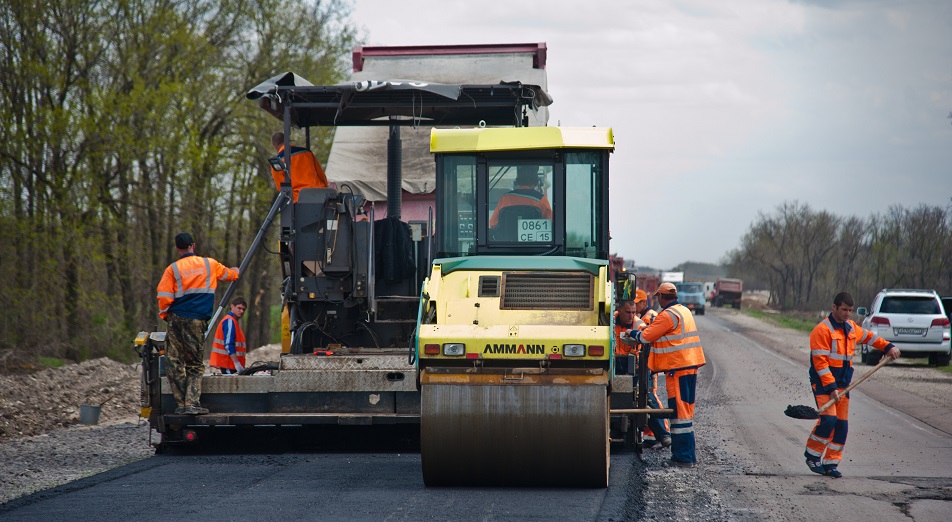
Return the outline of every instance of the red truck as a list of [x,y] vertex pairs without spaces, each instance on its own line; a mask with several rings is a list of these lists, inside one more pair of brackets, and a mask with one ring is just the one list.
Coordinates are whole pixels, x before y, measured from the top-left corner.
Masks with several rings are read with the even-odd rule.
[[741,279],[718,278],[715,284],[713,302],[713,306],[718,307],[729,305],[737,310],[741,307],[741,302],[743,283]]

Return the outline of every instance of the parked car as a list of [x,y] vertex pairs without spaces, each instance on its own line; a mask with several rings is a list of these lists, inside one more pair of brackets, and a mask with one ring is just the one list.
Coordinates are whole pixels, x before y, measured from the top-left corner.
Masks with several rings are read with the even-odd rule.
[[948,317],[952,322],[952,296],[941,297],[942,304],[945,312]]
[[[862,327],[875,333],[896,345],[904,358],[928,357],[930,364],[947,367],[950,363],[952,348],[952,322],[946,312],[940,297],[934,290],[910,289],[884,289],[877,294],[870,308],[859,307],[856,312],[863,317]],[[861,345],[861,361],[871,365],[877,364],[882,356],[882,352],[870,348],[866,345]]]

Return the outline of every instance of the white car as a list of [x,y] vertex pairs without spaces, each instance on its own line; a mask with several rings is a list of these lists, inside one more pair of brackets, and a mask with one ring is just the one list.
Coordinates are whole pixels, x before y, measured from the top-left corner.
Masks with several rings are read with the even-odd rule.
[[[952,330],[949,319],[939,295],[933,290],[907,289],[884,289],[878,293],[869,309],[860,306],[856,312],[863,317],[862,327],[873,332],[896,345],[903,358],[928,357],[930,364],[938,366],[949,366],[952,347]],[[861,344],[861,360],[873,366],[881,360],[882,352]]]

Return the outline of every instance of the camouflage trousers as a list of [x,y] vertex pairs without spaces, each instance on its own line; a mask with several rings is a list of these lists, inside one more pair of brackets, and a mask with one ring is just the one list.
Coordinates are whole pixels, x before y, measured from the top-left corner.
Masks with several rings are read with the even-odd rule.
[[170,312],[167,317],[166,368],[166,375],[170,383],[172,394],[179,408],[183,408],[200,405],[201,381],[204,370],[203,356],[204,346],[204,337],[208,324],[207,320],[196,319],[179,316]]

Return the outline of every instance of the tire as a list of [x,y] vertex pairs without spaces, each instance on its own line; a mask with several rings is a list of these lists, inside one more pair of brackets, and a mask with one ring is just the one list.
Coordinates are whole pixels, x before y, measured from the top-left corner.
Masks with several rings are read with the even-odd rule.
[[875,366],[879,363],[883,355],[882,351],[876,350],[870,350],[866,356],[865,361],[866,364]]
[[929,361],[930,365],[941,366],[949,366],[952,359],[952,354],[931,354],[929,357]]

